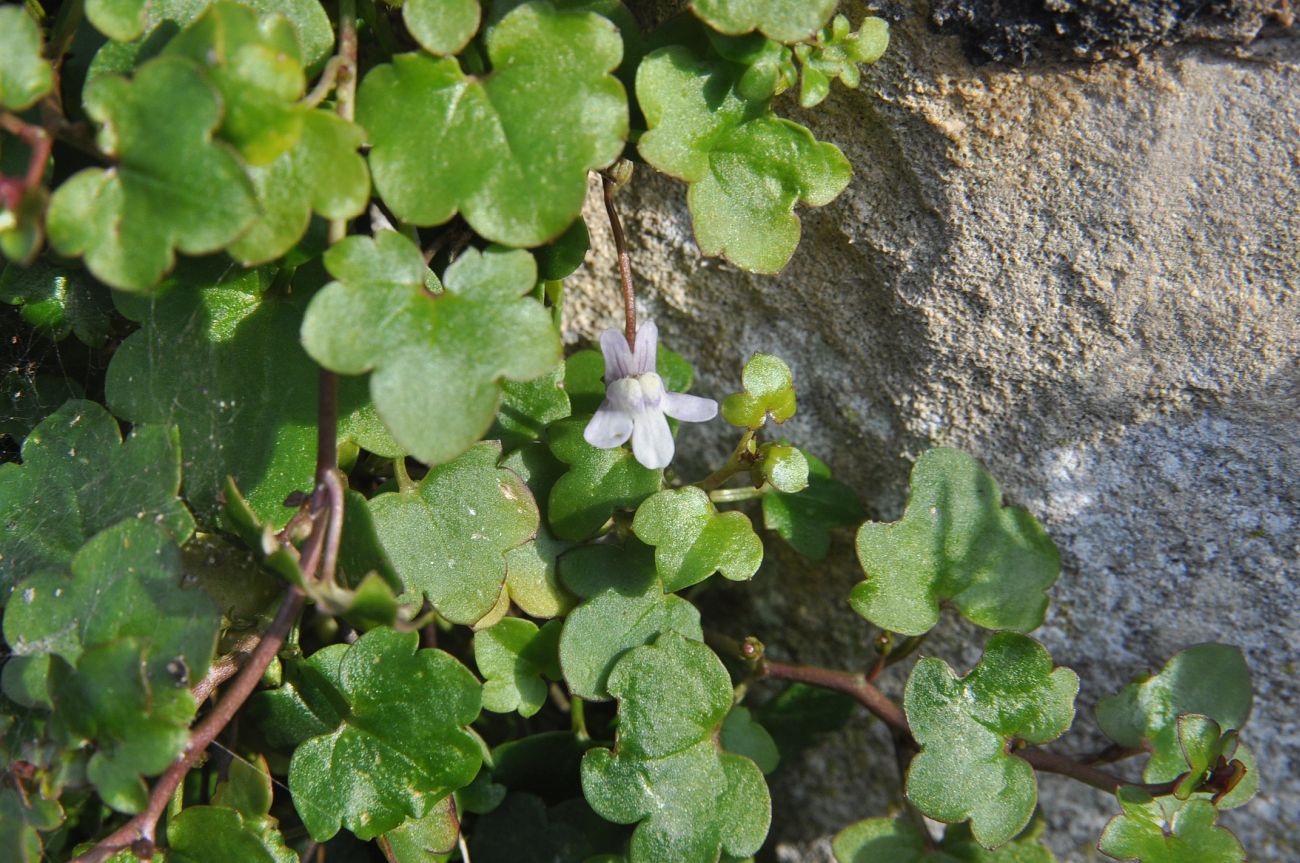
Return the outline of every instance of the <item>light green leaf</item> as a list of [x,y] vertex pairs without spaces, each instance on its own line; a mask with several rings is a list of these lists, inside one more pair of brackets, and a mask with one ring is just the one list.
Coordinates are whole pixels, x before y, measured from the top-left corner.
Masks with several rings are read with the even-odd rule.
[[789,494],[795,494],[807,488],[809,477],[809,461],[799,449],[785,444],[767,443],[759,447],[758,453],[759,457],[758,470],[762,480],[778,491]]
[[357,119],[370,132],[370,162],[377,190],[399,219],[419,225],[443,224],[459,211],[474,230],[491,241],[518,246],[536,246],[561,234],[579,213],[585,195],[587,171],[608,165],[621,154],[628,131],[627,101],[621,84],[610,74],[622,57],[622,41],[612,22],[594,13],[560,11],[547,2],[533,2],[517,7],[489,30],[485,48],[493,72],[484,77],[467,77],[454,58],[435,59],[423,54],[400,55],[368,73],[358,93]]
[[904,706],[911,730],[921,748],[907,772],[906,795],[923,814],[948,824],[970,819],[972,833],[979,843],[991,849],[1010,840],[1028,824],[1038,798],[1033,768],[1007,749],[1012,739],[1040,745],[1060,736],[1072,723],[1079,680],[1071,669],[1053,668],[1049,653],[1033,639],[1013,633],[997,633],[990,639],[979,665],[960,679],[943,660],[925,657],[916,664],[907,684]]
[[816,43],[803,43],[795,47],[795,54],[803,68],[800,102],[802,107],[811,108],[822,102],[830,94],[830,80],[838,78],[848,89],[856,88],[860,82],[859,63],[869,64],[877,61],[887,48],[889,40],[889,28],[886,20],[876,17],[864,18],[858,32],[851,31],[849,20],[844,15],[836,15],[831,25],[822,29]]
[[457,55],[468,43],[478,29],[481,12],[479,0],[406,0],[402,5],[403,20],[412,36],[426,50],[435,55]]
[[17,111],[30,107],[51,88],[53,79],[51,67],[42,57],[42,42],[40,28],[23,7],[16,5],[0,7],[0,107]]
[[273,779],[265,757],[257,756],[254,762],[240,757],[232,758],[226,769],[226,776],[218,785],[213,797],[214,805],[232,809],[249,818],[261,818],[269,814],[273,801]]
[[561,585],[558,575],[558,561],[560,555],[575,547],[574,543],[555,539],[544,525],[539,527],[536,538],[506,553],[507,569],[506,585],[511,600],[529,616],[537,618],[552,618],[564,616],[576,603],[575,597]]
[[493,610],[506,578],[506,553],[533,538],[540,518],[528,488],[515,473],[496,466],[501,451],[494,441],[477,445],[454,461],[434,468],[410,491],[382,494],[369,501],[377,535],[408,593],[424,594],[443,617],[456,623],[473,624]]
[[232,808],[202,805],[187,807],[167,825],[167,863],[297,863],[299,855],[286,846],[272,819],[249,818]]
[[1244,863],[1246,856],[1241,844],[1229,830],[1215,826],[1217,813],[1213,805],[1204,800],[1192,800],[1182,803],[1172,798],[1153,799],[1140,789],[1128,785],[1120,789],[1118,796],[1124,813],[1112,819],[1103,832],[1098,847],[1106,855],[1118,860],[1146,863]]
[[126,518],[161,525],[177,542],[184,542],[192,533],[195,522],[176,496],[181,480],[181,454],[176,429],[138,424],[124,443],[115,420],[97,403],[71,400],[40,423],[25,440],[22,450],[23,462],[0,465],[0,522],[8,526],[0,535],[0,599],[6,600],[16,581],[43,568],[63,569],[89,538]]
[[479,716],[481,688],[473,675],[450,655],[434,649],[417,650],[419,635],[380,628],[368,632],[341,653],[335,697],[347,705],[347,712],[334,730],[298,745],[290,765],[289,784],[296,808],[314,840],[324,842],[344,826],[365,841],[398,827],[405,819],[424,817],[437,802],[474,779],[483,757],[479,743],[466,727]]
[[145,26],[145,10],[148,5],[148,0],[85,0],[85,13],[88,20],[102,33],[111,39],[121,42],[126,42],[140,36]]
[[766,729],[755,720],[748,709],[737,704],[727,715],[720,729],[720,744],[725,750],[750,758],[764,774],[770,774],[775,771],[779,763],[780,755],[776,743]]
[[0,274],[0,302],[21,306],[23,318],[33,329],[54,341],[60,341],[73,332],[81,342],[91,346],[100,346],[108,335],[112,306],[108,291],[88,276],[83,269],[63,266],[39,259],[26,267],[11,263]]
[[195,255],[217,251],[236,239],[256,218],[256,206],[251,187],[237,159],[211,137],[221,118],[220,96],[193,65],[179,57],[161,57],[140,67],[132,81],[110,74],[88,82],[82,95],[87,113],[100,124],[99,146],[118,160],[112,169],[85,168],[55,190],[46,221],[52,245],[63,255],[84,256],[86,265],[98,279],[123,290],[143,291],[153,287],[174,264],[176,250]]
[[606,687],[609,674],[621,656],[632,648],[652,642],[663,632],[675,632],[696,640],[703,638],[698,611],[688,602],[664,591],[647,548],[638,545],[628,548],[595,544],[572,551],[561,561],[561,575],[566,585],[585,600],[566,617],[559,645],[559,658],[564,677],[573,695],[601,701],[610,697]]
[[796,203],[823,207],[842,192],[852,175],[848,162],[835,146],[817,141],[806,128],[772,114],[766,102],[746,99],[739,90],[743,68],[720,60],[702,60],[684,46],[673,46],[650,53],[637,69],[636,92],[649,129],[638,142],[639,154],[654,167],[689,183],[688,200],[701,253],[722,256],[750,272],[775,273],[787,264],[800,238],[800,220],[792,213]]
[[803,453],[808,466],[808,487],[801,492],[788,494],[777,491],[764,494],[762,504],[765,528],[776,532],[799,553],[813,560],[824,559],[830,548],[831,531],[836,528],[860,524],[866,513],[858,496],[850,487],[832,478],[829,466],[811,454]]
[[969,621],[986,628],[1027,632],[1041,625],[1048,601],[1044,591],[1056,581],[1060,570],[1059,556],[1052,541],[1031,514],[1017,507],[1003,507],[997,482],[975,458],[957,449],[938,448],[924,452],[913,467],[909,499],[902,520],[888,524],[869,522],[859,529],[856,550],[868,579],[854,588],[850,601],[855,611],[881,628],[908,635],[924,634],[938,622],[941,601],[951,602]]
[[486,710],[501,713],[518,711],[524,718],[534,715],[545,702],[547,695],[547,679],[558,681],[561,677],[557,654],[560,625],[558,621],[549,623],[540,629],[532,622],[516,618],[505,618],[491,627],[474,633],[473,644],[475,663],[484,679],[483,706]]
[[583,756],[582,770],[583,795],[600,816],[616,823],[638,823],[630,844],[631,863],[664,863],[686,860],[717,860],[720,854],[743,858],[756,852],[765,838],[770,820],[770,800],[760,769],[746,757],[721,752],[714,737],[731,704],[731,680],[720,660],[704,644],[667,632],[652,645],[640,646],[623,655],[609,676],[609,690],[619,701],[619,722],[614,751],[596,747]]
[[753,577],[762,561],[763,553],[762,542],[754,532],[747,516],[738,511],[718,512],[705,492],[693,486],[660,491],[640,504],[633,522],[633,530],[639,539],[655,548],[655,564],[666,592],[676,592],[704,580],[717,571],[730,580],[743,581]]
[[784,42],[794,42],[813,36],[829,19],[836,6],[835,0],[693,0],[691,8],[697,16],[721,33],[736,35],[758,30],[770,38]]
[[536,282],[535,264],[528,252],[493,247],[483,252],[468,250],[444,273],[445,290],[435,295],[425,290],[425,268],[419,249],[398,233],[385,231],[374,237],[352,236],[331,247],[324,260],[335,280],[314,298],[303,324],[302,339],[308,353],[327,368],[351,376],[371,371],[370,388],[378,413],[399,444],[428,464],[445,463],[466,450],[489,429],[500,400],[500,379],[527,380],[548,373],[560,360],[560,341],[546,311],[526,294]]
[[645,468],[638,462],[628,446],[597,450],[583,439],[583,429],[591,417],[579,416],[558,422],[548,429],[548,440],[552,453],[571,468],[553,485],[548,502],[548,518],[555,535],[563,539],[581,540],[597,532],[617,510],[634,508],[661,488],[663,471]]
[[[144,324],[115,351],[105,385],[108,402],[116,414],[134,423],[175,422],[179,425],[184,460],[186,497],[204,522],[213,523],[220,509],[219,496],[227,477],[233,477],[257,517],[278,529],[293,513],[284,503],[288,494],[313,487],[318,370],[297,342],[304,308],[319,282],[307,266],[297,271],[290,292],[273,286],[274,272],[268,269],[244,270],[216,258],[187,263],[151,300],[119,301],[122,312]],[[383,432],[365,396],[363,381],[340,381],[339,437],[389,458],[401,452]]]
[[[195,683],[205,675],[216,644],[220,616],[206,595],[198,589],[184,589],[180,552],[166,530],[152,523],[128,518],[97,534],[71,560],[71,575],[55,570],[39,571],[19,583],[4,616],[4,636],[14,655],[5,669],[6,685],[15,669],[8,667],[59,656],[74,666],[84,651],[125,638],[135,638],[146,652],[140,660],[144,675],[153,685],[174,686]],[[22,701],[18,692],[9,696]]]
[[746,362],[742,375],[744,392],[728,396],[721,405],[721,413],[724,419],[731,424],[742,428],[761,428],[769,417],[776,423],[784,423],[796,413],[796,393],[791,372],[787,364],[780,358],[770,354],[756,353]]
[[1178,739],[1178,717],[1185,714],[1199,714],[1216,721],[1222,729],[1239,730],[1244,726],[1250,714],[1252,695],[1250,670],[1238,648],[1222,644],[1204,643],[1184,650],[1172,657],[1158,674],[1141,676],[1118,693],[1102,700],[1095,711],[1103,732],[1122,747],[1150,747],[1152,755],[1143,772],[1146,782],[1170,782],[1188,769]]
[[460,826],[453,797],[449,796],[438,803],[424,817],[417,819],[409,819],[397,828],[382,835],[378,842],[386,857],[392,863],[431,863],[446,860],[451,850],[455,848],[460,834]]

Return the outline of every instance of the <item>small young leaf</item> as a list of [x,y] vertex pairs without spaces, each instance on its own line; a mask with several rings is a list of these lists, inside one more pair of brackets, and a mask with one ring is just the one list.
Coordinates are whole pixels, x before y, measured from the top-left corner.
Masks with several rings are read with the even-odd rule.
[[828,20],[836,5],[835,0],[693,0],[691,7],[696,15],[721,33],[733,35],[747,33],[756,29],[772,39],[784,42],[793,42],[813,36]]
[[743,706],[735,705],[727,715],[720,729],[720,745],[727,751],[750,758],[764,774],[771,774],[779,766],[780,754],[772,737],[762,725],[755,721],[750,711]]
[[1178,718],[1185,714],[1199,714],[1217,722],[1222,729],[1239,730],[1245,725],[1251,709],[1252,693],[1250,671],[1239,649],[1224,644],[1204,643],[1184,650],[1172,657],[1157,675],[1140,677],[1118,693],[1102,700],[1096,707],[1098,723],[1104,733],[1123,747],[1150,747],[1152,755],[1144,770],[1146,782],[1164,782],[1173,780],[1188,769],[1178,738]]
[[800,238],[800,220],[793,212],[796,203],[823,207],[841,193],[852,175],[845,156],[831,144],[818,142],[808,129],[772,114],[766,102],[747,99],[740,91],[743,68],[722,60],[703,60],[682,45],[652,51],[638,66],[635,89],[649,129],[638,142],[638,153],[655,168],[689,183],[688,198],[698,245],[705,256],[722,255],[747,271],[777,273],[790,259]]
[[868,522],[857,533],[858,558],[868,578],[853,589],[850,602],[856,612],[881,628],[907,635],[922,635],[938,622],[940,601],[950,601],[968,620],[982,627],[1027,632],[1041,625],[1048,601],[1044,593],[1058,578],[1061,563],[1054,544],[1031,514],[1017,507],[1003,507],[997,483],[975,458],[955,449],[939,448],[924,452],[913,467],[909,499],[902,520],[888,524]]
[[940,658],[922,658],[915,666],[907,684],[904,705],[910,727],[921,749],[908,770],[906,789],[908,799],[929,817],[952,824],[969,818],[973,835],[979,843],[991,849],[1008,841],[1026,827],[1038,799],[1034,772],[1028,763],[1008,751],[1012,739],[1040,745],[1060,736],[1072,723],[1079,680],[1072,670],[1054,667],[1046,649],[1025,635],[998,632],[989,641],[981,661],[972,671],[960,679]]
[[824,559],[830,548],[831,531],[836,528],[860,524],[867,513],[858,497],[850,487],[832,478],[829,466],[811,454],[803,453],[808,466],[808,487],[801,492],[788,494],[777,491],[764,494],[762,504],[765,528],[776,532],[799,553],[812,560]]
[[721,414],[728,423],[743,428],[762,428],[769,416],[775,423],[784,423],[796,413],[796,395],[791,371],[786,363],[777,356],[757,352],[747,362],[741,375],[745,392],[728,396],[721,405]]
[[553,485],[548,502],[548,518],[555,535],[562,539],[581,540],[596,533],[617,510],[634,508],[661,488],[663,471],[644,468],[626,446],[599,450],[586,442],[582,432],[590,417],[580,416],[560,421],[547,430],[551,453],[571,468]]
[[860,81],[859,63],[872,64],[882,56],[889,43],[889,24],[881,18],[869,17],[864,19],[859,30],[852,33],[847,17],[838,14],[831,25],[822,29],[816,44],[806,43],[796,46],[795,55],[804,69],[799,103],[805,108],[815,107],[829,95],[831,79],[838,78],[845,87],[856,88]]
[[663,632],[676,632],[693,639],[703,639],[698,612],[690,603],[664,591],[647,548],[638,545],[628,548],[595,544],[572,551],[562,560],[561,573],[565,584],[586,600],[566,617],[560,640],[559,657],[564,676],[573,695],[594,700],[608,700],[607,679],[615,664],[628,650],[655,640]]
[[167,831],[167,863],[283,863],[298,863],[298,855],[286,846],[272,819],[246,817],[239,811],[221,806],[189,806],[168,822]]
[[120,42],[128,42],[141,34],[145,26],[145,11],[149,0],[85,0],[85,13],[88,20],[102,33],[110,38]]
[[51,88],[53,79],[51,67],[42,57],[41,29],[23,7],[16,5],[0,7],[0,108],[21,111],[31,106]]
[[809,462],[803,453],[795,447],[783,444],[767,443],[759,447],[758,470],[762,480],[781,493],[796,494],[807,488],[809,479]]
[[560,341],[546,311],[526,294],[536,282],[535,262],[527,252],[493,247],[483,252],[468,250],[445,271],[443,292],[432,296],[425,288],[426,269],[419,249],[397,232],[385,231],[373,237],[352,236],[331,247],[324,260],[336,281],[326,286],[311,302],[301,332],[306,351],[325,367],[350,376],[372,371],[370,388],[378,413],[397,441],[413,455],[431,465],[446,462],[468,449],[490,427],[500,399],[500,379],[528,380],[545,374],[560,361]]
[[407,0],[402,5],[403,19],[412,36],[428,52],[441,56],[458,54],[478,30],[481,11],[478,0]]
[[616,823],[638,823],[630,844],[631,863],[664,863],[686,860],[717,860],[720,853],[741,858],[755,853],[765,839],[770,820],[770,800],[760,769],[746,757],[720,751],[714,736],[732,703],[731,681],[720,660],[704,644],[667,632],[652,645],[640,646],[623,655],[609,676],[609,691],[619,699],[619,721],[615,749],[594,748],[585,755],[581,766],[584,796],[600,816]]
[[[244,271],[219,258],[187,263],[150,300],[131,303],[117,297],[121,311],[144,324],[115,351],[105,385],[107,400],[117,415],[133,422],[178,422],[184,458],[186,497],[204,522],[214,522],[220,509],[219,495],[228,477],[232,476],[258,518],[279,529],[293,513],[283,502],[292,492],[313,487],[318,369],[303,351],[297,339],[304,308],[315,285],[308,267],[299,270],[291,292],[269,290],[275,273],[267,268]],[[339,436],[389,458],[401,452],[379,427],[361,381],[340,381]]]
[[108,335],[112,305],[108,290],[93,280],[81,269],[54,264],[42,259],[25,267],[14,264],[8,264],[0,275],[0,302],[21,306],[24,319],[33,329],[54,341],[60,341],[73,332],[81,342],[91,346],[100,346]]
[[640,505],[633,522],[633,530],[639,539],[656,548],[655,563],[666,592],[673,593],[704,580],[718,571],[727,579],[741,581],[750,579],[757,571],[763,556],[762,542],[754,532],[747,516],[738,511],[718,512],[704,491],[692,486],[658,492]]
[[558,560],[560,555],[575,547],[574,543],[555,539],[544,525],[539,527],[536,538],[506,553],[507,570],[506,585],[511,600],[529,616],[537,618],[552,618],[564,616],[576,603],[575,597],[561,585],[558,575]]
[[195,255],[219,250],[237,238],[256,218],[256,202],[238,159],[211,138],[221,118],[221,97],[191,63],[179,57],[159,57],[139,67],[132,82],[114,75],[104,75],[87,83],[82,97],[88,114],[103,126],[99,137],[101,148],[117,157],[114,169],[87,168],[74,175],[55,191],[46,220],[51,242],[62,255],[85,256],[86,267],[101,280],[122,290],[143,291],[153,287],[174,264],[176,250]]
[[0,600],[6,601],[17,579],[46,567],[59,569],[67,565],[89,537],[127,518],[161,525],[178,542],[184,542],[193,533],[194,520],[176,495],[181,481],[181,456],[176,429],[138,424],[124,443],[115,420],[98,403],[71,400],[40,423],[26,438],[22,450],[23,462],[0,465],[0,522],[8,526],[0,535]]
[[390,863],[434,863],[446,860],[449,852],[455,848],[460,834],[460,825],[453,796],[449,796],[438,802],[423,818],[406,820],[398,827],[381,835],[377,841]]
[[213,797],[214,805],[238,811],[241,815],[253,818],[262,818],[269,814],[273,800],[273,780],[265,757],[257,756],[255,762],[241,758],[232,758],[226,770],[226,776],[218,785]]
[[491,241],[518,246],[536,246],[561,234],[579,213],[586,191],[587,171],[610,164],[621,153],[628,130],[627,101],[621,84],[609,73],[619,65],[623,44],[612,22],[594,13],[561,11],[548,3],[528,3],[513,10],[488,31],[485,48],[493,71],[485,77],[468,77],[454,58],[435,59],[423,54],[404,54],[372,70],[361,84],[357,104],[357,121],[370,132],[370,163],[378,193],[399,218],[418,225],[441,225],[460,211],[474,230]]
[[1244,863],[1246,856],[1241,844],[1229,830],[1215,826],[1217,813],[1213,805],[1204,800],[1191,800],[1184,803],[1168,797],[1153,800],[1148,794],[1132,786],[1124,786],[1117,794],[1124,813],[1112,819],[1103,832],[1098,847],[1105,855],[1118,860],[1145,863]]
[[491,627],[475,633],[473,641],[474,658],[480,673],[484,678],[483,709],[500,713],[518,711],[524,718],[534,715],[545,702],[547,695],[546,679],[559,680],[561,675],[556,649],[561,625],[557,622],[549,623],[540,629],[531,622],[516,618],[505,618]]
[[71,576],[54,570],[40,571],[19,583],[4,616],[4,636],[15,656],[10,665],[24,657],[35,659],[55,655],[74,665],[85,650],[126,638],[136,638],[146,651],[138,671],[156,687],[195,683],[205,675],[216,644],[219,614],[206,595],[197,589],[183,590],[180,552],[166,531],[158,525],[128,518],[96,535],[79,550],[71,562]]
[[297,747],[289,769],[289,784],[295,806],[314,840],[323,842],[336,834],[341,824],[365,841],[398,827],[406,818],[420,818],[451,792],[470,783],[479,770],[482,755],[479,743],[466,727],[479,716],[481,688],[473,675],[450,655],[434,649],[418,650],[419,635],[379,627],[365,634],[343,652],[339,661],[336,696],[347,705],[347,714],[330,733],[311,738]]
[[571,410],[569,397],[564,388],[564,365],[560,364],[546,375],[527,382],[504,381],[502,385],[502,399],[491,436],[500,440],[504,449],[510,451],[541,437],[547,426],[570,415]]
[[535,537],[539,516],[528,488],[517,475],[496,465],[500,455],[499,443],[485,441],[455,460],[431,469],[413,490],[381,494],[368,502],[379,539],[408,593],[425,595],[442,616],[456,623],[473,624],[491,612],[502,591],[507,572],[506,553]]

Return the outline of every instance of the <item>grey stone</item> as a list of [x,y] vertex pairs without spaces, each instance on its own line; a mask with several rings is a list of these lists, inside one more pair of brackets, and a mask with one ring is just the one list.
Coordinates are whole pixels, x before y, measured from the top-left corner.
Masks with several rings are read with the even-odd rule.
[[[804,243],[782,275],[758,278],[698,257],[680,185],[643,167],[622,199],[644,312],[658,320],[665,340],[701,370],[696,391],[718,397],[737,389],[741,362],[754,350],[773,351],[790,361],[800,388],[800,413],[782,432],[829,461],[839,476],[859,489],[875,518],[900,514],[911,460],[935,443],[962,447],[985,460],[1011,499],[1040,517],[1063,551],[1064,569],[1042,638],[1058,662],[1077,669],[1083,681],[1079,718],[1057,751],[1087,753],[1103,744],[1090,711],[1098,700],[1190,644],[1216,639],[1242,646],[1253,670],[1258,700],[1245,736],[1260,756],[1263,790],[1255,802],[1224,817],[1259,863],[1300,860],[1300,686],[1300,569],[1297,565],[1300,456],[1297,283],[1300,279],[1300,41],[1287,32],[1236,48],[1186,44],[1092,66],[1043,62],[1020,68],[969,65],[956,39],[931,33],[920,5],[894,27],[892,46],[855,93],[839,90],[822,108],[804,115],[788,102],[780,108],[844,150],[857,172],[849,190],[828,208],[804,212]],[[751,585],[726,585],[709,599],[713,621],[733,635],[757,634],[776,656],[849,668],[868,664],[873,631],[847,608],[847,592],[859,577],[847,533],[825,564],[808,565],[775,543],[770,562]],[[898,784],[888,737],[864,715],[776,778],[774,846],[781,860],[828,860],[826,837],[851,820],[886,812]],[[1100,858],[1092,845],[1115,806],[1104,794],[1049,776],[1041,784],[1053,845],[1065,862]],[[590,338],[619,321],[617,277],[602,210],[588,213],[596,246],[569,296],[570,338]],[[683,429],[679,470],[689,479],[724,457],[732,442],[722,423]],[[948,616],[926,649],[965,669],[977,660],[984,636]],[[897,695],[904,679],[890,672],[883,685]]]

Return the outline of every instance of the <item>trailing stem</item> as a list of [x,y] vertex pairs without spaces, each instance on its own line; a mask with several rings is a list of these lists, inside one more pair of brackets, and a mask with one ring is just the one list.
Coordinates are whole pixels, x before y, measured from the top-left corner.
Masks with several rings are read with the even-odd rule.
[[614,201],[619,186],[615,179],[607,174],[602,173],[603,197],[613,236],[617,253],[624,302],[625,320],[625,335],[629,348],[634,350],[637,329],[635,296],[631,273],[630,258],[622,225]]

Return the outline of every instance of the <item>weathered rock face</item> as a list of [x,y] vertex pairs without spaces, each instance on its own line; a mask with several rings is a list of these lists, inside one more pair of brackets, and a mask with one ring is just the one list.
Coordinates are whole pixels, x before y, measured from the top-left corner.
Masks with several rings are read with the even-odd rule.
[[[643,168],[622,200],[645,310],[658,320],[667,341],[699,364],[699,391],[719,397],[737,387],[741,362],[755,349],[774,351],[790,361],[800,388],[800,414],[787,430],[860,490],[877,518],[899,516],[911,459],[934,443],[963,447],[983,458],[1014,500],[1041,518],[1062,549],[1065,567],[1042,638],[1058,662],[1077,669],[1083,682],[1079,719],[1059,750],[1084,753],[1100,745],[1091,710],[1096,701],[1185,646],[1214,639],[1243,646],[1255,675],[1257,702],[1247,736],[1260,758],[1264,790],[1251,805],[1224,818],[1260,863],[1300,860],[1294,825],[1300,822],[1300,575],[1296,547],[1300,518],[1300,308],[1300,39],[1284,33],[1239,49],[1182,46],[1100,65],[970,66],[956,38],[929,33],[919,6],[894,27],[892,47],[856,92],[839,91],[822,109],[799,118],[845,151],[857,173],[848,191],[829,208],[804,213],[804,244],[780,277],[754,277],[697,256],[681,186]],[[736,609],[732,634],[757,633],[777,655],[850,668],[868,663],[871,628],[849,611],[845,597],[859,573],[846,536],[829,562],[811,567],[780,551],[752,585],[728,586],[714,609]],[[825,836],[851,820],[884,812],[898,784],[888,738],[863,717],[774,780],[778,855],[791,861],[828,859]],[[1064,861],[1085,861],[1115,803],[1099,793],[1049,776],[1041,785],[1053,843]],[[615,269],[600,211],[589,218],[598,246],[570,307],[573,336],[589,337],[620,320]],[[947,619],[927,648],[966,669],[977,660],[984,637]],[[725,428],[683,432],[687,474],[729,447]]]

